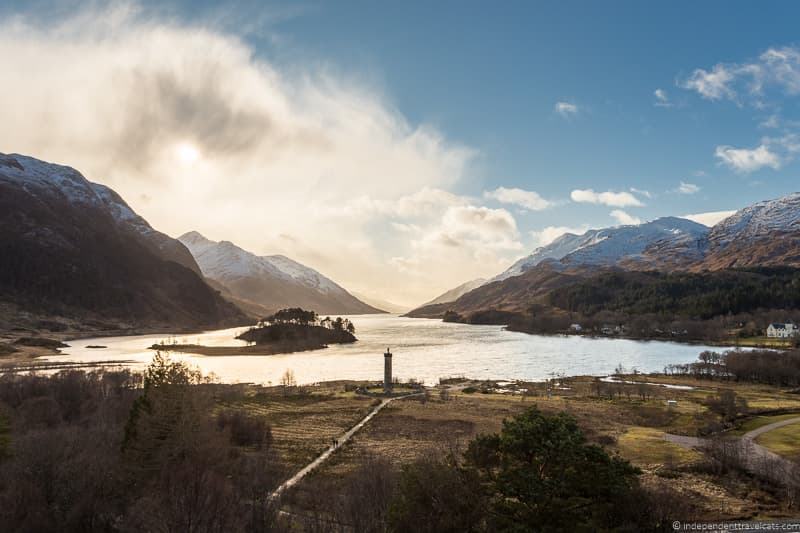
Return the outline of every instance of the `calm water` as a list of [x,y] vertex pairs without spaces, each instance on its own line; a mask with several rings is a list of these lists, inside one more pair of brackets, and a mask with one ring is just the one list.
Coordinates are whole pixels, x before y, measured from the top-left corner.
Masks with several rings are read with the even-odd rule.
[[[292,369],[299,384],[338,379],[359,379],[382,380],[383,353],[388,346],[392,349],[394,373],[402,379],[415,378],[433,384],[441,377],[461,375],[474,378],[543,380],[558,373],[568,375],[591,374],[598,375],[611,373],[619,363],[628,369],[635,368],[645,372],[662,370],[666,364],[692,362],[707,347],[655,341],[635,341],[619,339],[596,339],[573,336],[537,336],[506,331],[499,326],[475,326],[447,323],[436,320],[406,318],[390,315],[349,316],[356,326],[358,342],[351,345],[334,345],[326,349],[299,353],[268,356],[236,356],[214,357],[175,353],[172,358],[186,360],[206,373],[214,372],[223,382],[240,382],[278,383],[286,369]],[[154,355],[148,346],[171,337],[162,334],[122,337],[108,337],[71,341],[61,355],[49,357],[51,361],[133,361],[132,366],[144,366]],[[233,339],[244,327],[175,337],[176,341],[209,345],[244,345]],[[89,349],[87,345],[106,345],[107,349]]]

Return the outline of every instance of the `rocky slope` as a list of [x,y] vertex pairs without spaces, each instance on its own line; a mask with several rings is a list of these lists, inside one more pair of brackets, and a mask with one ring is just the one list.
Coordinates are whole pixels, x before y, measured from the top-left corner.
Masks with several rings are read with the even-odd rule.
[[26,317],[46,316],[92,324],[94,329],[204,327],[241,323],[246,320],[242,312],[205,283],[192,256],[182,244],[155,230],[140,217],[110,188],[90,182],[74,169],[15,154],[0,154],[0,302],[25,312]]
[[712,228],[705,243],[706,252],[702,262],[694,269],[715,269],[749,266],[800,266],[800,193],[796,193],[773,200],[759,202],[738,211]]
[[271,311],[289,307],[300,307],[324,314],[362,314],[384,312],[359,300],[343,288],[317,271],[281,255],[259,256],[243,249],[228,241],[212,241],[197,232],[189,232],[178,238],[191,252],[206,277],[224,286],[236,298],[253,303]]

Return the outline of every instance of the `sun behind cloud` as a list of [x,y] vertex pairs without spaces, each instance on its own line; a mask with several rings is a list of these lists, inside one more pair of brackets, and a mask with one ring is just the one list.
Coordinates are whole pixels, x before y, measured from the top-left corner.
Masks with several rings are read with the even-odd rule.
[[199,160],[201,155],[200,152],[196,146],[189,142],[180,142],[175,148],[175,153],[178,160],[183,164],[189,166],[194,164]]

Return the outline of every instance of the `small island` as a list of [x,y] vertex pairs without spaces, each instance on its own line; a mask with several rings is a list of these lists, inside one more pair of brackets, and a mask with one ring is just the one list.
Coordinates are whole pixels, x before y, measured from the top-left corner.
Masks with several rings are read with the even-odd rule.
[[331,344],[344,344],[356,342],[355,327],[350,320],[339,317],[334,319],[327,317],[320,319],[315,311],[309,311],[299,308],[291,308],[281,310],[261,320],[253,327],[236,337],[249,343],[247,346],[207,346],[196,344],[167,344],[161,343],[152,345],[150,349],[165,351],[191,353],[210,356],[241,355],[271,355],[327,348]]

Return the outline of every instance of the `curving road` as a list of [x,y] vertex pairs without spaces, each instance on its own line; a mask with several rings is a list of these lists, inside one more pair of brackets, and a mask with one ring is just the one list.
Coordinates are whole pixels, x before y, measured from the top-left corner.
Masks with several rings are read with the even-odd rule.
[[[794,467],[795,463],[786,459],[755,442],[756,437],[768,432],[790,424],[800,423],[800,417],[790,419],[774,422],[750,431],[741,436],[740,440],[746,447],[748,459],[746,469],[754,473],[763,473],[765,460],[779,461],[789,467]],[[710,440],[705,438],[694,437],[664,433],[664,439],[685,448],[694,449],[701,449],[705,447],[709,444]]]

